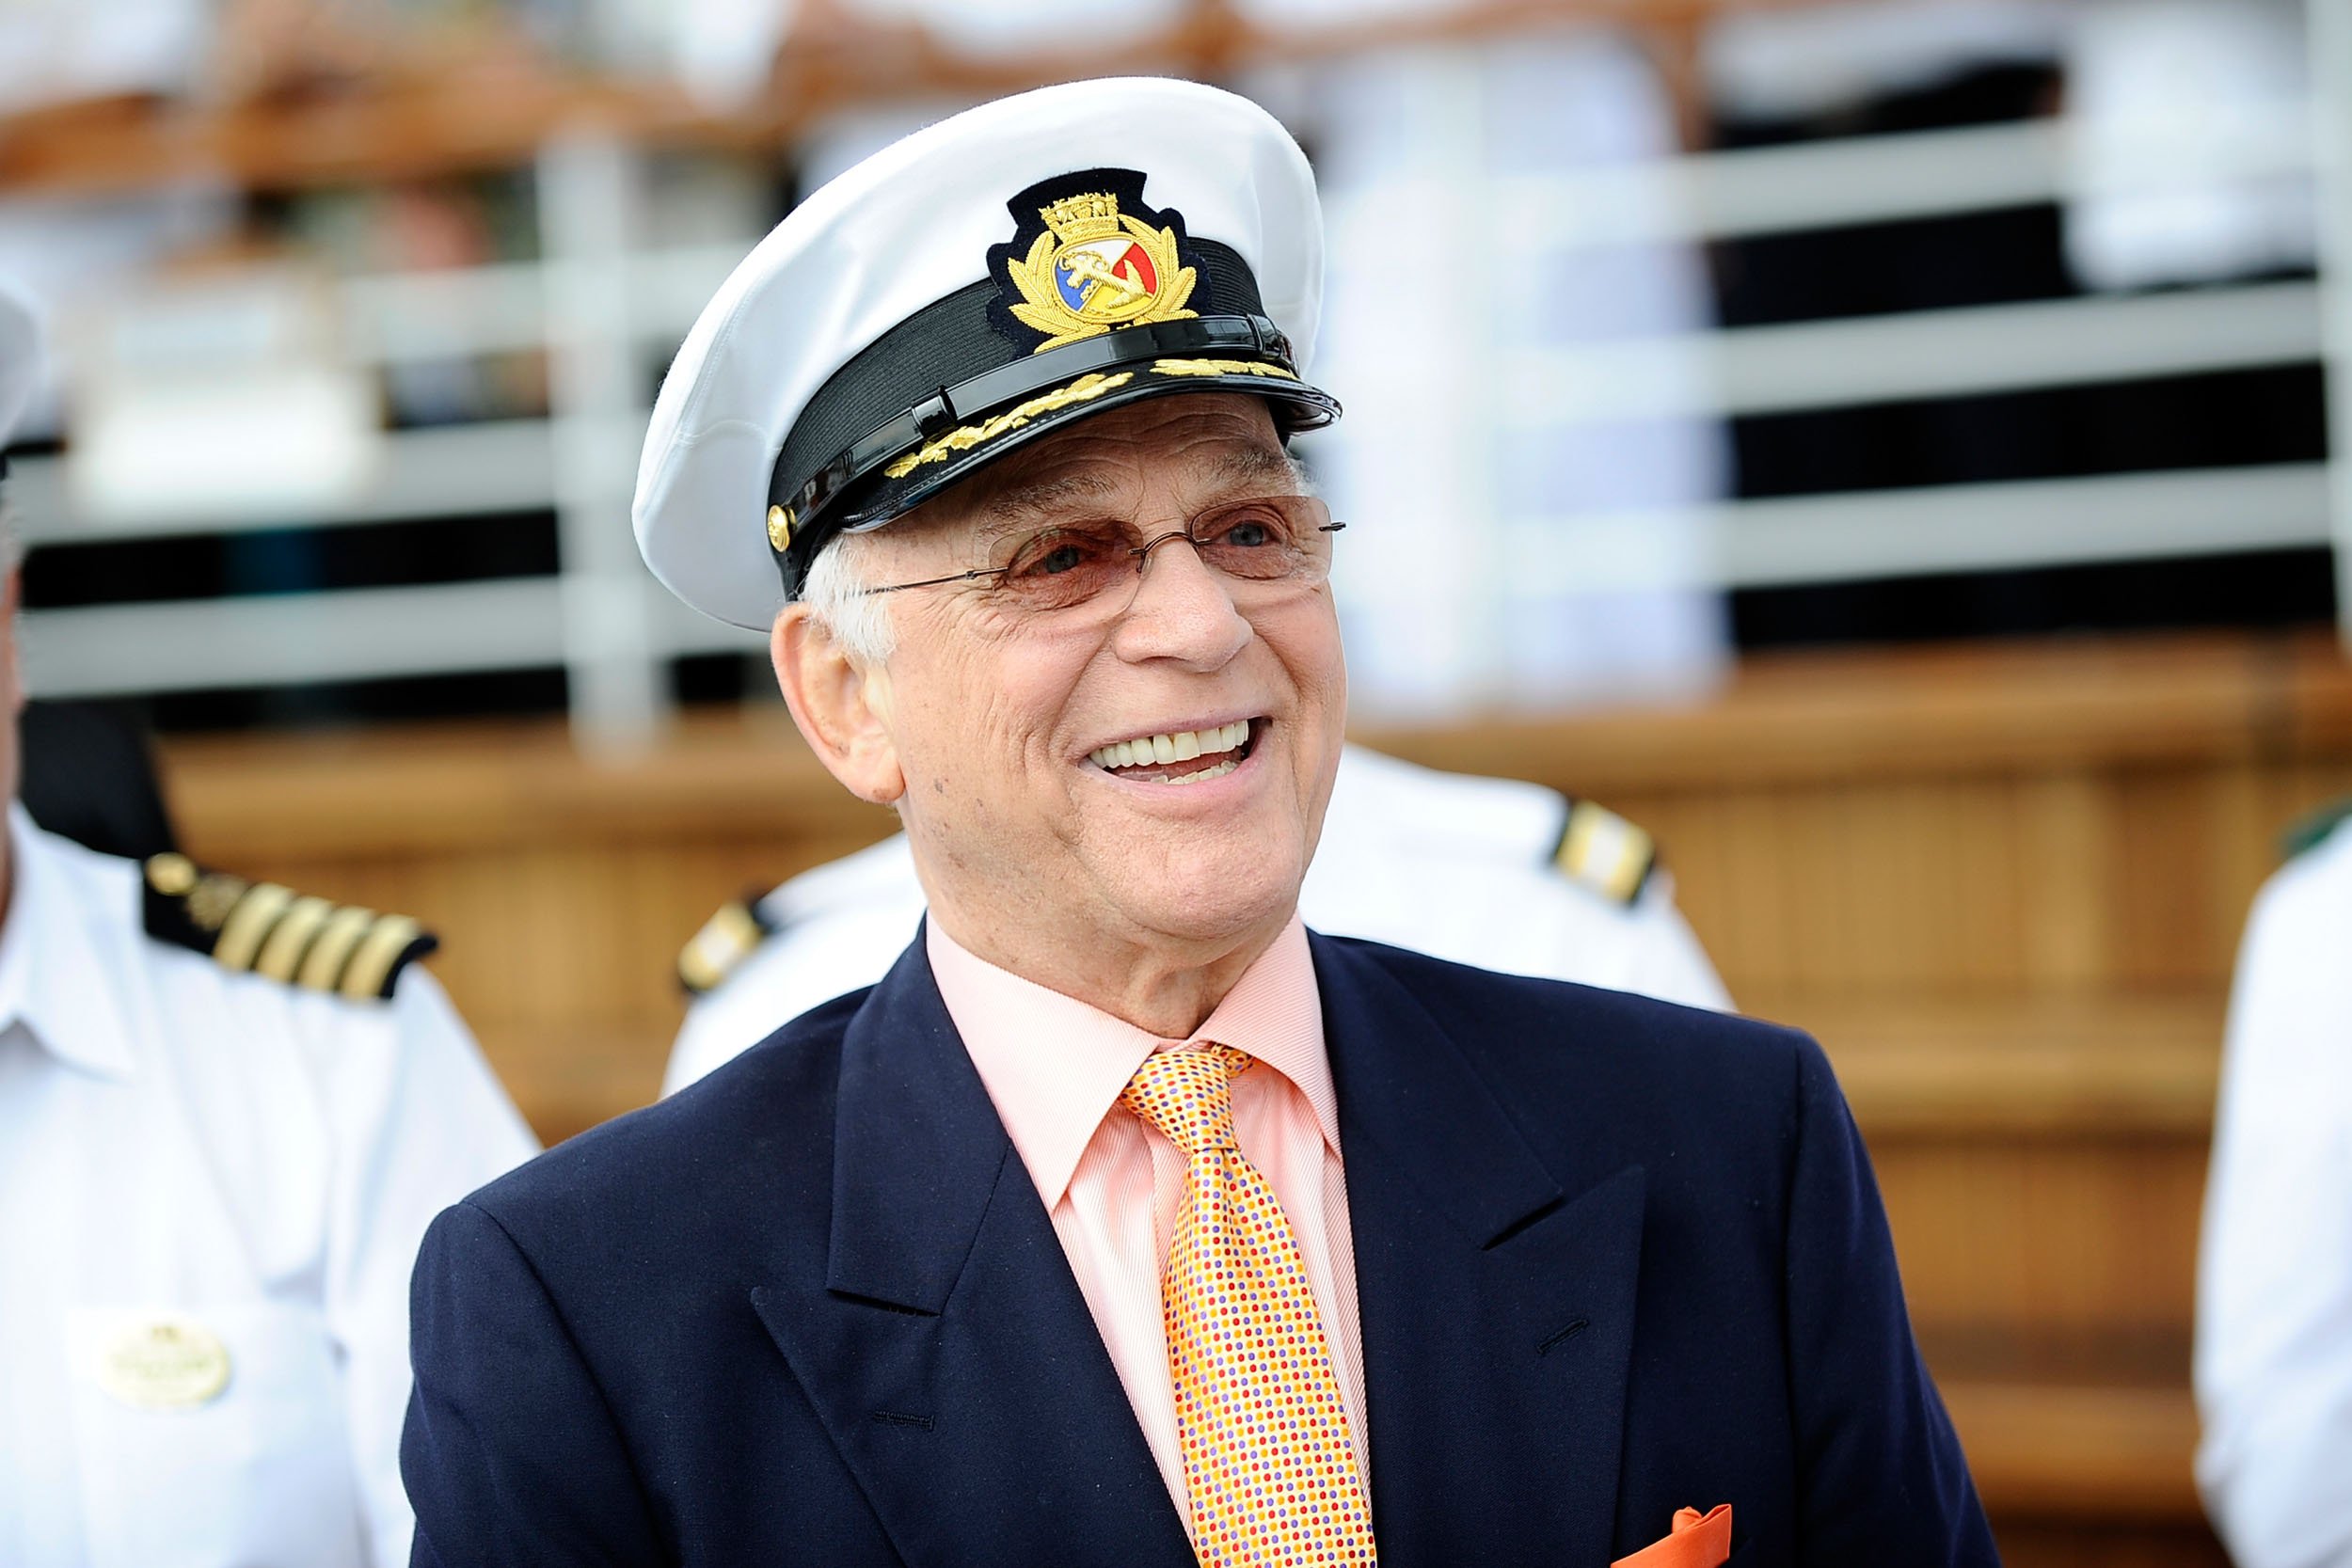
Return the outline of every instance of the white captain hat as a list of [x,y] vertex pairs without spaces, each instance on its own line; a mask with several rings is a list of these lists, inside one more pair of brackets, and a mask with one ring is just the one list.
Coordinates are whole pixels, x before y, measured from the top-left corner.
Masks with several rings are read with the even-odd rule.
[[[38,384],[40,363],[38,329],[30,307],[4,284],[0,284],[0,453],[4,451]],[[0,475],[6,471],[5,456],[0,456]]]
[[986,463],[1068,421],[1148,396],[1213,388],[1265,396],[1284,435],[1329,422],[1339,405],[1298,374],[1311,353],[1320,301],[1323,233],[1312,175],[1295,140],[1263,107],[1217,88],[1173,79],[1128,77],[1057,86],[983,104],[904,138],[850,168],[803,201],[737,268],[693,325],[660,390],[641,463],[632,520],[651,570],[685,602],[724,622],[765,630],[832,538],[882,526]]

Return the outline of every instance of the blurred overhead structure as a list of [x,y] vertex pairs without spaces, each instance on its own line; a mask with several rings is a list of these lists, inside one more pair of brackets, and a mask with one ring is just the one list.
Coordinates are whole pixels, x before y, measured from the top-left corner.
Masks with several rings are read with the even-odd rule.
[[762,91],[742,105],[717,110],[666,79],[606,76],[555,69],[537,60],[516,33],[478,22],[474,33],[411,43],[388,39],[334,50],[339,71],[327,71],[297,41],[259,39],[215,69],[223,101],[179,106],[134,97],[54,105],[0,120],[0,192],[109,192],[199,177],[271,187],[453,172],[525,163],[553,133],[584,124],[644,145],[782,148],[809,126],[850,104],[899,98],[975,101],[1056,81],[1136,72],[1223,79],[1243,69],[1477,39],[1579,23],[1630,29],[1671,62],[1667,79],[1686,93],[1695,90],[1692,62],[1698,30],[1725,12],[1807,4],[1810,0],[1481,0],[1397,8],[1373,19],[1322,18],[1285,24],[1254,19],[1231,0],[1181,0],[1169,24],[1103,47],[979,55],[956,50],[916,21],[877,20],[840,0],[778,1],[789,19]]
[[[524,165],[534,171],[535,259],[347,279],[339,286],[348,352],[383,367],[529,350],[548,356],[548,417],[393,432],[369,491],[311,521],[327,527],[552,511],[562,563],[555,576],[124,607],[96,603],[27,614],[27,647],[39,687],[58,696],[265,686],[294,680],[562,666],[583,735],[624,741],[663,722],[668,659],[754,649],[751,640],[682,612],[644,578],[624,530],[647,376],[751,238],[673,246],[643,217],[649,162],[682,149],[779,152],[845,106],[903,101],[948,103],[1067,76],[1152,69],[1221,77],[1382,50],[1590,23],[1631,30],[1689,103],[1704,28],[1761,0],[1534,0],[1421,8],[1368,21],[1274,24],[1220,0],[1177,6],[1172,22],[1094,53],[965,54],[912,22],[873,22],[838,2],[797,6],[764,89],[741,107],[715,110],[665,80],[592,75],[546,64],[504,34],[349,73],[345,50],[245,60],[212,99],[51,106],[0,123],[0,198],[84,198],[199,178],[267,191]],[[2322,357],[2324,301],[2343,299],[2352,268],[2331,265],[2326,277],[1624,339],[1505,346],[1473,376],[1501,432],[1609,441],[1631,420],[1748,416],[2305,364]],[[2352,537],[2352,467],[2339,462],[2116,474],[1518,517],[1500,506],[1454,523],[1515,563],[1512,591],[1561,595],[1645,589],[1722,589],[2326,546]],[[1678,155],[1634,165],[1486,173],[1455,198],[1485,217],[1480,243],[1550,264],[1638,243],[1722,241],[1947,215],[2199,182],[2277,182],[2325,173],[2306,105],[2292,103],[2211,123],[2185,112],[2099,130],[2095,159],[2067,119]],[[19,465],[34,539],[90,541],[259,527],[257,515],[85,515],[54,459]],[[2314,0],[2316,103],[2352,103],[2344,0]],[[2328,361],[2338,386],[2352,385],[2352,331],[2334,332]],[[1338,222],[1333,252],[1378,242]],[[2343,451],[2352,396],[2331,399]],[[1456,694],[1473,702],[1500,694],[1472,681]],[[1669,531],[1690,547],[1645,547]]]

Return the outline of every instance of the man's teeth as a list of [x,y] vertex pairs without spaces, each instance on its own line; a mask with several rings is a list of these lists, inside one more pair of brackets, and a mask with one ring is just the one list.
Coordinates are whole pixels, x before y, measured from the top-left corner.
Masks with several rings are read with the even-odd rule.
[[1171,785],[1186,785],[1222,777],[1234,771],[1239,766],[1238,760],[1229,760],[1192,773],[1168,776],[1159,782]]
[[[1089,753],[1090,760],[1107,769],[1192,760],[1238,749],[1248,740],[1250,725],[1246,720],[1205,730],[1154,735],[1137,739],[1112,743]],[[1224,775],[1239,764],[1235,760],[1168,783],[1187,783]]]

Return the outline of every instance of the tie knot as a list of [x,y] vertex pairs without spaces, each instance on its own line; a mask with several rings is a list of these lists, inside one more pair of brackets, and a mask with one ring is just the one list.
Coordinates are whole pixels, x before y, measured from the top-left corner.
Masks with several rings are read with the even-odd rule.
[[1122,1094],[1122,1101],[1133,1112],[1157,1129],[1192,1160],[1213,1150],[1237,1148],[1233,1128],[1230,1085],[1254,1060],[1244,1052],[1219,1044],[1209,1044],[1197,1050],[1156,1052],[1136,1069]]

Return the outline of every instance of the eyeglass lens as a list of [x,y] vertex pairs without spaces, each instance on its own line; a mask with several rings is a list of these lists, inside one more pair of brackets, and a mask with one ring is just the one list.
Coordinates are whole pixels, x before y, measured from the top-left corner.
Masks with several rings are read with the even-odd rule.
[[1327,578],[1333,547],[1327,507],[1314,497],[1290,495],[1245,499],[1216,506],[1193,518],[1186,529],[1143,538],[1130,526],[1106,518],[1059,524],[1023,538],[1008,555],[994,592],[1023,610],[1042,611],[1072,608],[1115,593],[1133,594],[1150,553],[1168,543],[1188,538],[1204,564],[1237,583],[1310,587]]

